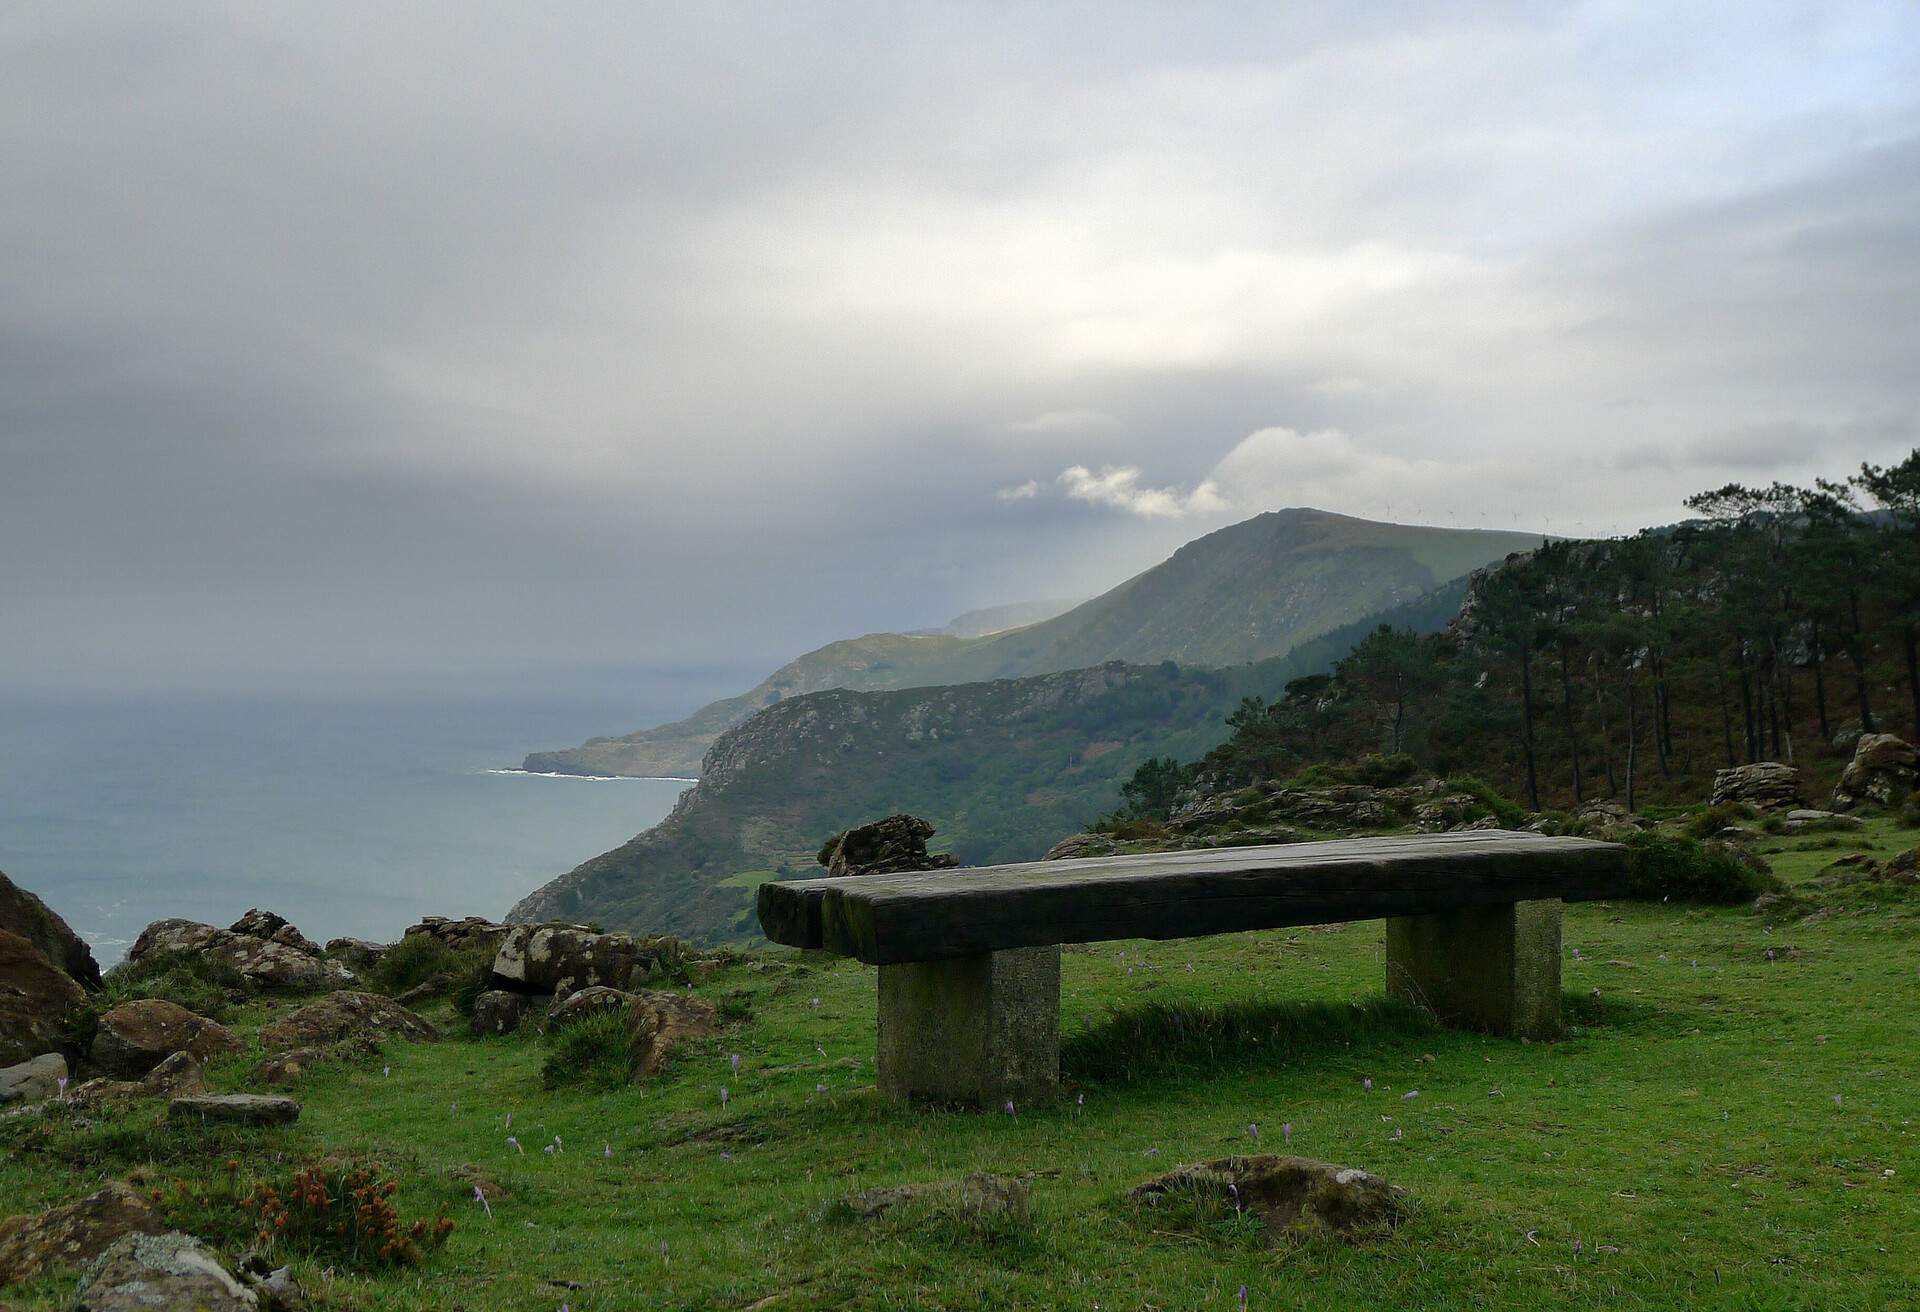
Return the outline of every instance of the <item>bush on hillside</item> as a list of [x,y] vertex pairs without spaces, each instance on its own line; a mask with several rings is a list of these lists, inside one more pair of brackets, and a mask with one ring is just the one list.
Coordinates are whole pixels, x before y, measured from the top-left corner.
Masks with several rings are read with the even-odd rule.
[[1625,835],[1620,841],[1632,851],[1630,895],[1634,899],[1728,905],[1751,901],[1763,893],[1778,891],[1785,887],[1758,856],[1741,852],[1725,844],[1705,844],[1688,837],[1643,832]]
[[1685,824],[1685,831],[1695,839],[1708,839],[1725,829],[1753,819],[1756,813],[1752,807],[1735,802],[1722,802],[1699,811],[1692,815]]
[[1460,775],[1449,778],[1446,782],[1448,789],[1472,796],[1507,829],[1520,829],[1528,823],[1529,813],[1522,807],[1504,797],[1488,784],[1473,775]]
[[542,1067],[543,1086],[549,1089],[576,1088],[602,1093],[625,1087],[631,1080],[633,1065],[624,1008],[594,1011],[550,1030],[547,1037],[549,1051]]
[[394,997],[439,976],[452,976],[459,988],[476,975],[490,970],[494,955],[490,948],[476,946],[458,951],[432,935],[422,933],[405,937],[395,944],[365,973],[366,982],[374,990]]
[[234,1003],[247,994],[247,980],[233,964],[201,953],[176,951],[157,953],[136,963],[124,963],[105,973],[99,997],[90,1000],[100,1013],[130,1001],[152,998],[166,1000],[210,1019],[223,1021]]

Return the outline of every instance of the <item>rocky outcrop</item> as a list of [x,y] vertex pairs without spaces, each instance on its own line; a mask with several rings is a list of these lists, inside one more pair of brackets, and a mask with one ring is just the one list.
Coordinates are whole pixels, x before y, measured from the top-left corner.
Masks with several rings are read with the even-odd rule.
[[19,935],[38,949],[49,962],[88,989],[97,989],[101,982],[101,972],[87,944],[35,894],[17,885],[0,872],[0,929]]
[[927,820],[905,814],[898,814],[850,828],[828,838],[816,858],[834,877],[935,870],[956,867],[959,861],[951,855],[928,853],[926,840],[937,831]]
[[166,1058],[138,1080],[128,1080],[100,1077],[69,1088],[63,1100],[67,1105],[87,1109],[97,1109],[112,1103],[145,1098],[170,1098],[206,1092],[206,1086],[201,1062],[190,1053],[178,1052]]
[[1097,833],[1078,833],[1061,840],[1045,853],[1043,860],[1075,859],[1115,855],[1123,850],[1119,840],[1110,835]]
[[1406,1192],[1363,1170],[1294,1156],[1260,1155],[1228,1158],[1178,1168],[1135,1187],[1127,1197],[1139,1205],[1160,1206],[1171,1196],[1202,1200],[1259,1216],[1271,1244],[1301,1233],[1323,1233],[1349,1237],[1381,1232],[1397,1223],[1405,1212]]
[[230,933],[264,939],[292,948],[308,956],[322,956],[321,947],[300,933],[286,918],[267,910],[252,908],[229,928]]
[[70,1072],[65,1057],[56,1053],[47,1053],[24,1062],[0,1069],[0,1106],[22,1103],[35,1103],[55,1096],[65,1089]]
[[95,1263],[73,1306],[73,1312],[261,1312],[259,1297],[225,1268],[199,1240],[178,1231],[159,1234],[126,1235],[107,1249]]
[[628,1045],[635,1079],[647,1079],[659,1074],[676,1048],[686,1042],[715,1035],[719,1029],[719,1019],[715,1008],[703,999],[675,992],[652,990],[634,995],[627,1014]]
[[438,1028],[392,999],[371,993],[343,991],[324,996],[260,1030],[259,1045],[268,1051],[321,1046],[347,1041],[377,1042],[389,1037],[428,1042],[439,1040]]
[[573,993],[556,1004],[548,1015],[548,1029],[556,1028],[600,1012],[622,1010],[630,1006],[635,998],[634,994],[604,986],[593,986]]
[[303,1047],[269,1055],[256,1065],[253,1072],[255,1079],[270,1086],[281,1086],[297,1083],[317,1067],[339,1059],[349,1048],[343,1044],[330,1047]]
[[225,1027],[164,999],[140,999],[114,1007],[100,1016],[90,1053],[92,1064],[111,1076],[139,1079],[175,1053],[187,1053],[200,1063],[245,1049],[240,1039]]
[[149,924],[136,940],[126,959],[135,964],[166,953],[196,954],[228,965],[257,987],[292,992],[312,992],[348,986],[354,982],[353,972],[340,962],[323,958],[316,947],[309,951],[272,937],[262,938],[183,919],[166,919]]
[[563,996],[596,984],[622,989],[639,974],[644,975],[657,960],[657,953],[629,935],[600,933],[583,926],[564,924],[514,925],[500,941],[492,968],[493,981],[502,988],[531,993]]
[[330,958],[341,962],[357,974],[363,974],[377,965],[390,949],[390,946],[350,937],[341,937],[327,941],[323,953]]
[[289,1124],[298,1119],[302,1108],[296,1100],[284,1096],[245,1094],[198,1094],[173,1098],[169,1103],[168,1116],[170,1121],[271,1125]]
[[1913,745],[1892,734],[1873,733],[1858,738],[1853,757],[1832,793],[1830,807],[1837,811],[1848,811],[1869,802],[1887,806],[1898,805],[1911,795],[1920,779],[1920,760]]
[[430,915],[404,931],[403,938],[424,935],[437,939],[455,952],[477,951],[482,950],[497,951],[500,942],[510,929],[509,925],[492,922],[479,917],[465,917],[457,920]]
[[1712,804],[1745,804],[1762,811],[1795,809],[1805,806],[1800,772],[1796,767],[1776,762],[1759,762],[1716,771],[1710,799]]
[[167,1229],[150,1200],[123,1183],[113,1182],[81,1200],[37,1215],[17,1215],[0,1222],[0,1286],[50,1273],[78,1268],[97,1258],[128,1234],[159,1234]]
[[67,1051],[66,1017],[85,1000],[83,990],[71,975],[54,965],[30,940],[10,930],[0,930],[0,1063],[12,1065],[51,1051]]

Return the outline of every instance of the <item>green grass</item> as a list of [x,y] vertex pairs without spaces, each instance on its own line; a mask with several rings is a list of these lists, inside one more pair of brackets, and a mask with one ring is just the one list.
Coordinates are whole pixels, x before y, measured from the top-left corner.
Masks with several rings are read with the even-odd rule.
[[[474,1041],[451,1023],[441,1044],[391,1045],[382,1059],[324,1068],[298,1090],[306,1112],[292,1129],[208,1135],[165,1127],[155,1104],[1,1130],[0,1213],[41,1209],[136,1168],[164,1192],[180,1179],[213,1196],[231,1156],[245,1178],[275,1179],[326,1153],[382,1162],[401,1184],[394,1201],[408,1218],[450,1208],[460,1228],[419,1266],[367,1274],[296,1260],[296,1272],[337,1309],[494,1309],[765,1308],[1233,1308],[1244,1284],[1250,1308],[1870,1309],[1920,1302],[1920,1151],[1920,894],[1824,895],[1770,919],[1737,909],[1618,902],[1569,908],[1564,969],[1569,1037],[1532,1045],[1440,1029],[1382,999],[1379,922],[1174,942],[1101,944],[1065,955],[1063,995],[1067,1091],[1058,1102],[987,1115],[892,1107],[873,1085],[874,973],[867,967],[780,950],[744,958],[695,990],[751,1012],[720,1039],[687,1049],[656,1084],[608,1091],[543,1087],[542,1066],[557,1049],[534,1032]],[[1377,1171],[1411,1190],[1417,1206],[1395,1234],[1360,1246],[1318,1239],[1274,1252],[1231,1216],[1197,1216],[1178,1225],[1124,1204],[1127,1188],[1170,1166],[1250,1149],[1249,1124],[1277,1151],[1291,1122],[1293,1151]],[[914,1209],[869,1223],[835,1207],[852,1190],[977,1172],[1031,1173],[1032,1222],[982,1229]],[[1920,839],[1877,821],[1864,834],[1764,840],[1779,873],[1798,886],[1850,849],[1890,854]],[[70,1277],[6,1291],[21,1312],[60,1308],[75,1283]],[[220,1087],[246,1087],[245,1059],[214,1068]],[[477,1182],[499,1191],[490,1221],[471,1197]],[[245,1033],[270,1014],[257,1004],[232,1018]]]

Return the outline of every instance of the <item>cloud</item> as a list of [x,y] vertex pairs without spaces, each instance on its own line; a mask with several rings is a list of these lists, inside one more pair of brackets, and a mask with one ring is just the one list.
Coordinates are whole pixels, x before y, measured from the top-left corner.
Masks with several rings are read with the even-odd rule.
[[1063,437],[1079,438],[1117,433],[1123,428],[1121,421],[1111,414],[1096,410],[1062,410],[1046,412],[1008,424],[1006,428],[1009,433],[1026,436]]
[[1221,512],[1229,507],[1212,481],[1204,481],[1188,491],[1141,486],[1141,471],[1135,466],[1104,467],[1097,476],[1084,466],[1076,465],[1063,470],[1057,480],[1069,498],[1097,505],[1119,509],[1144,518],[1176,519]]
[[1011,502],[1034,499],[1038,494],[1041,486],[1037,479],[1028,479],[1022,483],[997,489],[994,497],[1003,502]]

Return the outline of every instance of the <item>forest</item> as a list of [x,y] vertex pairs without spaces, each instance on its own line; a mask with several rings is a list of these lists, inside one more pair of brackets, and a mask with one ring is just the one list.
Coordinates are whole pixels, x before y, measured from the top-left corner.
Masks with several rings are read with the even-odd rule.
[[1123,790],[1134,813],[1152,814],[1184,788],[1224,789],[1380,754],[1407,754],[1435,775],[1476,774],[1536,811],[1612,797],[1634,806],[1704,801],[1715,769],[1766,759],[1796,764],[1817,783],[1838,772],[1862,732],[1891,732],[1920,741],[1920,449],[1892,466],[1865,465],[1850,478],[1758,487],[1732,484],[1689,497],[1691,520],[1614,540],[1552,540],[1475,575],[1456,618],[1439,633],[1382,625],[1365,636],[1327,673],[1293,679],[1277,697],[1246,697],[1229,717],[1230,737],[1199,762],[1148,761]]

